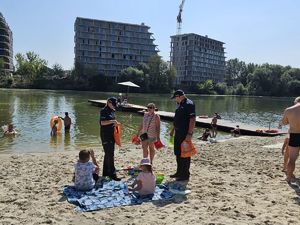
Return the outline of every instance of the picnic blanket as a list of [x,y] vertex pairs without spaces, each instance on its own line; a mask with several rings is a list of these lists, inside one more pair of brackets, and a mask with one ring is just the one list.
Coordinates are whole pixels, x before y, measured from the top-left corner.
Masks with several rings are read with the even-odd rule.
[[168,191],[167,187],[163,185],[156,186],[155,193],[151,195],[145,196],[142,197],[135,193],[129,193],[127,184],[121,181],[115,181],[105,181],[100,184],[90,191],[78,191],[72,186],[65,186],[63,191],[69,203],[75,204],[77,206],[75,210],[83,212],[86,211],[92,211],[107,208],[115,207],[120,206],[141,204],[144,202],[171,199],[174,195],[172,192]]

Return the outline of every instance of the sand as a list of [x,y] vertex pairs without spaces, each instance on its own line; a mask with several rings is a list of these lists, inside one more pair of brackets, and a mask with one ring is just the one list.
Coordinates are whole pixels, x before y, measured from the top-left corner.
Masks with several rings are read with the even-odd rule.
[[[79,213],[74,211],[75,206],[68,203],[62,193],[62,189],[64,185],[72,184],[73,164],[77,159],[78,151],[25,154],[0,154],[0,224],[87,224],[91,225],[96,224],[299,224],[300,220],[299,208],[300,200],[298,194],[300,190],[289,186],[284,180],[284,175],[281,170],[283,158],[278,143],[282,142],[284,137],[249,137],[230,140],[219,143],[198,145],[202,142],[195,143],[199,151],[198,155],[192,159],[191,168],[192,175],[187,187],[192,191],[189,195],[176,195],[173,200],[165,202],[156,202],[137,205],[113,208],[91,212]],[[137,165],[142,156],[141,148],[131,145],[124,145],[121,149],[116,151],[116,166],[120,168],[130,165]],[[171,149],[165,149],[157,153],[154,163],[154,170],[168,175],[175,172],[175,158]],[[102,166],[103,153],[99,144],[99,149],[95,149],[97,158]],[[264,148],[264,146],[276,144],[274,148]],[[296,167],[295,176],[299,175],[299,167]]]

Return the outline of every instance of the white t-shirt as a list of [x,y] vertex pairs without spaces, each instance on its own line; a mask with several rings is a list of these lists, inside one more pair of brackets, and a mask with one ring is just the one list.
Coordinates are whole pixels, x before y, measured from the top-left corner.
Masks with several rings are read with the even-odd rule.
[[156,179],[154,175],[150,172],[140,172],[136,179],[141,181],[142,183],[142,188],[137,192],[141,195],[145,195],[152,194],[155,192]]
[[87,162],[83,163],[82,162],[78,162],[74,164],[75,170],[75,188],[78,190],[87,191],[85,190],[90,190],[94,187],[95,183],[94,179],[93,178],[93,173],[95,170],[96,166],[91,162]]

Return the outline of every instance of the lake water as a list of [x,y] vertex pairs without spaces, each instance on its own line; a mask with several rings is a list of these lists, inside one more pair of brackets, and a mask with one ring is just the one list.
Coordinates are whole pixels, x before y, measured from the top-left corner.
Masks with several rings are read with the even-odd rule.
[[[118,93],[85,92],[73,91],[0,89],[0,127],[9,123],[13,123],[19,133],[14,137],[9,137],[0,135],[0,153],[8,153],[64,151],[87,148],[99,149],[101,145],[99,134],[99,114],[100,108],[91,105],[87,100],[90,99],[105,99],[110,96],[118,96]],[[281,117],[283,110],[293,102],[293,98],[250,97],[226,96],[210,96],[188,95],[196,104],[196,111],[197,115],[213,115],[215,111],[220,113],[223,119],[231,120],[238,124],[240,122],[252,124],[258,127],[268,127],[270,122],[272,128],[276,127]],[[129,102],[140,105],[145,105],[150,102],[154,102],[159,110],[174,112],[176,105],[174,101],[170,99],[170,94],[143,94],[129,93]],[[116,114],[117,120],[123,124],[122,135],[122,141],[129,143],[133,134],[137,131],[138,127],[142,120],[142,116],[134,113],[118,112]],[[49,121],[55,115],[63,116],[67,110],[73,122],[70,134],[66,135],[63,133],[54,138],[50,138],[50,128]],[[168,143],[168,133],[172,125],[170,122],[162,121],[161,128],[161,137],[164,143]],[[202,131],[202,128],[196,128],[195,136],[199,136]],[[223,133],[221,136],[229,135]]]

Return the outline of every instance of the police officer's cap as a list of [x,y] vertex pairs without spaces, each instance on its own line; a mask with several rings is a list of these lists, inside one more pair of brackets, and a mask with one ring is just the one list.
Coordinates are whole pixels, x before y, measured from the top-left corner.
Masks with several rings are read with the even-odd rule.
[[117,105],[117,99],[115,97],[111,97],[107,99],[109,100],[107,101],[110,101],[115,108]]
[[179,89],[174,92],[172,97],[170,98],[173,99],[176,97],[182,96],[186,94],[182,91],[184,90]]

